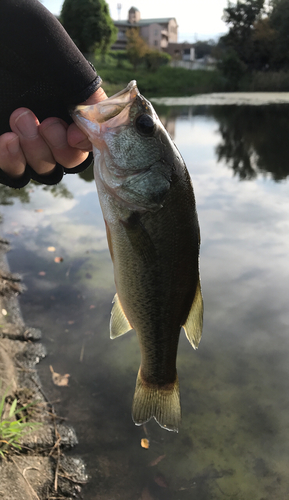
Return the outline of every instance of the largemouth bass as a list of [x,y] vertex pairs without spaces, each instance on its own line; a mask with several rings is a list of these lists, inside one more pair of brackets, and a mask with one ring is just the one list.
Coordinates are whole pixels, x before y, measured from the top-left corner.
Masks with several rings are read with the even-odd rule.
[[114,276],[117,293],[114,297],[110,323],[110,337],[114,339],[132,329],[136,330],[141,352],[141,363],[137,378],[132,410],[132,416],[135,423],[141,425],[154,417],[161,427],[177,432],[181,417],[179,386],[176,368],[177,351],[180,331],[183,326],[188,339],[194,348],[198,347],[202,331],[203,305],[199,276],[199,227],[192,184],[184,162],[179,152],[161,123],[151,104],[138,91],[136,82],[132,81],[123,91],[95,105],[76,107],[72,114],[75,122],[86,134],[93,144],[95,178],[101,206],[106,226],[108,244],[114,267]]

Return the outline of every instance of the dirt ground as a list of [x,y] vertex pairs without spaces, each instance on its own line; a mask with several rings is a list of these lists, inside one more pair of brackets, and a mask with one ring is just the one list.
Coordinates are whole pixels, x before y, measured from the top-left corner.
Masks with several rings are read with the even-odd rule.
[[80,498],[81,487],[87,480],[84,463],[78,458],[66,457],[64,451],[77,445],[77,438],[73,429],[57,416],[52,405],[47,399],[44,393],[35,367],[46,355],[45,347],[39,342],[41,335],[40,329],[26,327],[21,314],[17,297],[24,289],[20,276],[12,275],[9,271],[6,254],[9,249],[9,242],[0,238],[0,401],[5,394],[5,404],[2,419],[7,418],[12,404],[16,397],[18,409],[30,403],[36,403],[20,414],[26,422],[36,422],[41,423],[35,429],[24,435],[20,443],[21,450],[14,449],[0,440],[0,449],[4,450],[5,459],[0,457],[0,500],[43,500],[67,498]]

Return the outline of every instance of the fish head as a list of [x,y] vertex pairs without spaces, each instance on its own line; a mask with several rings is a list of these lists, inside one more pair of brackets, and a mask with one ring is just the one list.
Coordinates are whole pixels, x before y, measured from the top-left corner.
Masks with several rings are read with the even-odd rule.
[[132,80],[125,89],[115,95],[96,104],[88,106],[82,105],[75,107],[71,114],[75,122],[88,137],[93,144],[95,156],[99,154],[95,149],[103,153],[106,157],[107,167],[126,175],[147,168],[160,159],[163,146],[160,136],[164,129],[151,103],[142,96],[137,87],[136,81]]

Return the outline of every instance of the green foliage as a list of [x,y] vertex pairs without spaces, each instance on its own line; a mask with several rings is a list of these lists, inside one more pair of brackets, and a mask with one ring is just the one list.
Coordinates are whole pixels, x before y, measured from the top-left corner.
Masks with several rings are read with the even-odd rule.
[[0,401],[0,457],[4,458],[11,450],[16,449],[21,450],[20,442],[24,435],[33,430],[41,424],[34,422],[26,422],[26,416],[21,416],[30,408],[36,405],[38,403],[33,402],[17,409],[17,404],[18,402],[16,398],[13,401],[9,411],[8,417],[4,419],[4,412],[7,391]]
[[212,51],[213,53],[216,46],[216,44],[214,40],[209,40],[207,41],[197,41],[194,45],[195,52],[195,56],[197,59],[202,58],[206,56],[213,55]]
[[225,82],[219,71],[194,70],[193,71],[182,68],[174,68],[167,65],[159,67],[155,72],[148,72],[145,66],[133,70],[132,66],[127,60],[125,66],[118,68],[116,61],[108,63],[106,60],[105,64],[100,58],[91,60],[104,80],[103,87],[109,95],[112,95],[126,86],[130,80],[136,79],[140,90],[147,98],[153,97],[172,96],[189,96],[198,93],[202,93],[225,90]]
[[133,68],[135,69],[143,64],[150,71],[154,72],[162,66],[168,64],[171,58],[168,54],[155,49],[151,49],[145,41],[139,34],[139,30],[136,28],[131,28],[127,30],[126,35],[128,41],[127,46],[126,52],[128,61],[132,64]]
[[223,57],[218,63],[218,68],[221,72],[225,78],[228,84],[228,88],[231,90],[238,90],[240,87],[243,78],[246,72],[247,67],[240,59],[237,54],[232,48],[225,53]]
[[286,68],[289,68],[289,4],[288,0],[280,0],[275,2],[270,18],[270,26],[275,33],[272,46],[272,54],[271,63],[274,68],[278,70]]
[[117,36],[117,31],[110,16],[108,6],[105,0],[64,0],[61,13],[60,19],[64,27],[80,50],[85,53],[92,52],[97,49],[101,54],[106,53],[109,48],[114,42]]
[[142,63],[144,58],[150,49],[146,42],[141,37],[137,28],[131,28],[126,31],[127,44],[127,48],[126,48],[128,59],[131,63],[133,65],[134,69]]
[[146,66],[148,70],[154,72],[158,70],[161,66],[166,65],[170,62],[171,58],[171,56],[165,52],[161,52],[157,50],[149,50],[144,57]]
[[229,2],[228,6],[224,11],[223,19],[229,28],[229,33],[221,38],[222,43],[228,48],[236,53],[240,61],[244,62],[249,68],[254,66],[255,60],[255,50],[253,37],[254,25],[260,18],[263,12],[264,0],[244,0],[243,2],[239,1],[235,4]]
[[[230,57],[234,65],[233,73],[238,73],[237,60],[245,64],[247,75],[251,79],[256,79],[253,73],[264,71],[264,73],[273,72],[275,75],[265,79],[268,83],[270,88],[269,80],[276,80],[276,72],[289,70],[289,0],[272,0],[265,6],[264,0],[242,0],[233,5],[230,1],[227,8],[224,11],[224,19],[229,28],[229,32],[221,38],[218,45],[219,55],[222,61],[219,67],[226,78],[230,71],[228,67],[228,62]],[[228,80],[232,82],[233,87],[237,85],[234,77]],[[279,81],[285,82],[283,74]],[[231,53],[235,54],[234,59]],[[239,70],[242,69],[239,63]]]

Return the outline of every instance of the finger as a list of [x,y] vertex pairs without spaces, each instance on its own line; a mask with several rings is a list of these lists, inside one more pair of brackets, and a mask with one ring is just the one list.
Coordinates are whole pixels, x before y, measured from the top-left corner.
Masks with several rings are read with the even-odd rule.
[[88,155],[87,151],[91,150],[91,145],[86,137],[87,146],[86,151],[83,151],[70,146],[67,140],[67,135],[68,125],[62,120],[58,118],[48,118],[41,123],[39,127],[40,134],[44,139],[49,147],[55,160],[63,166],[67,168],[72,168],[85,161]]
[[[92,150],[91,144],[88,140],[86,135],[75,125],[77,124],[71,124],[68,129],[67,134],[67,138],[68,142],[72,147],[90,151]],[[86,105],[92,105],[97,103],[103,100],[107,99],[107,95],[101,87],[89,97],[86,101],[81,104]]]
[[86,105],[90,105],[95,104],[105,99],[107,99],[107,96],[104,90],[100,87],[84,102],[82,104]]
[[19,108],[13,112],[10,118],[10,126],[13,132],[17,134],[20,140],[20,145],[28,164],[39,174],[49,174],[54,168],[56,163],[48,145],[39,133],[39,122],[36,116],[31,111],[26,108]]
[[19,139],[17,135],[11,132],[4,134],[0,136],[0,168],[10,176],[14,178],[19,177],[24,173],[25,168],[26,164],[26,160],[24,155],[20,147],[20,143]]
[[71,147],[80,149],[81,150],[90,151],[92,150],[92,146],[86,135],[79,129],[75,123],[74,123],[69,126],[69,127],[67,131],[67,139],[68,143]]

